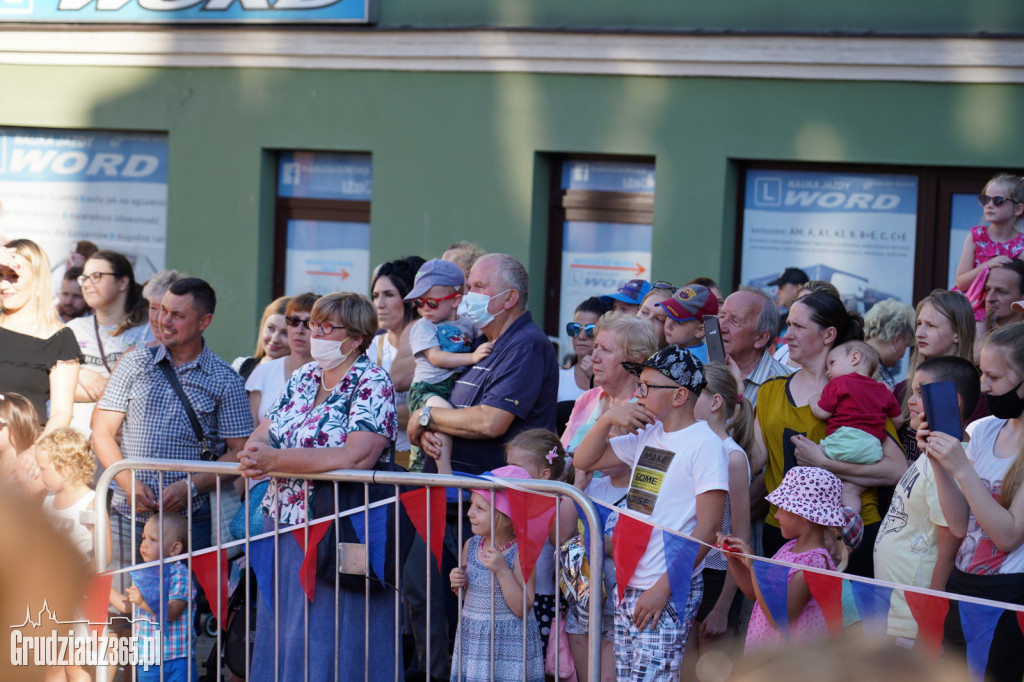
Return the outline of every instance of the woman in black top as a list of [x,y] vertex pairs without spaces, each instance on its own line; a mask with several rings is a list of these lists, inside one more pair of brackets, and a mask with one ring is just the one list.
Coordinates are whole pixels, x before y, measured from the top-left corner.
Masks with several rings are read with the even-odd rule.
[[0,250],[0,393],[16,392],[25,396],[33,403],[47,432],[70,424],[79,369],[80,352],[74,334],[61,324],[54,306],[50,278],[49,259],[37,244],[27,239],[18,239],[6,243]]

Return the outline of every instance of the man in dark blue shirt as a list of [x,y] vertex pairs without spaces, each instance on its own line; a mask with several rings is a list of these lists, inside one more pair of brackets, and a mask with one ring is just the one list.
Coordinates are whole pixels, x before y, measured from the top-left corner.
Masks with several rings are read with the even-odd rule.
[[520,262],[505,254],[490,254],[477,261],[470,273],[465,301],[467,315],[493,346],[491,354],[465,372],[455,385],[450,396],[451,408],[426,407],[410,416],[408,431],[409,439],[434,457],[439,454],[441,445],[436,432],[452,435],[453,439],[452,466],[454,470],[481,473],[504,465],[504,443],[520,432],[532,428],[555,429],[558,378],[556,357],[551,343],[526,310],[529,286],[528,273]]

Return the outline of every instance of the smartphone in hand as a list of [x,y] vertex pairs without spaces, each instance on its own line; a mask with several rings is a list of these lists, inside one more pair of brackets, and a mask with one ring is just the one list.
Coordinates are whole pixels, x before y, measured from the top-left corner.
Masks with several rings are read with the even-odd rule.
[[949,434],[958,440],[963,441],[963,430],[958,399],[954,383],[950,381],[937,381],[939,382],[924,383],[920,386],[926,420],[930,431]]
[[721,363],[725,363],[725,353],[717,317],[713,315],[705,315],[703,320],[705,331],[705,338],[708,348],[708,356],[710,362]]

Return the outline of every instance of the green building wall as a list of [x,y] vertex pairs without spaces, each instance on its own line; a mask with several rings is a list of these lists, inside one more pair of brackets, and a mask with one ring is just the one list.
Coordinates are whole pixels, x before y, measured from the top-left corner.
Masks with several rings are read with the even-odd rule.
[[[1018,168],[1023,147],[1024,91],[1017,85],[552,75],[541,74],[368,72],[303,70],[0,66],[0,125],[72,129],[142,130],[167,132],[170,157],[167,264],[211,281],[221,302],[208,336],[215,350],[227,359],[251,351],[259,312],[270,296],[273,243],[274,150],[370,151],[373,157],[372,263],[413,253],[433,257],[452,241],[468,238],[490,251],[504,251],[523,259],[533,275],[532,296],[535,307],[541,300],[547,213],[546,154],[559,152],[646,155],[656,158],[657,183],[654,226],[653,277],[678,281],[705,274],[731,283],[736,219],[737,161],[756,160]],[[599,3],[601,21],[615,22],[618,5]],[[494,21],[497,10],[472,12],[464,8],[478,22]],[[402,11],[417,17],[417,3],[401,1]]]

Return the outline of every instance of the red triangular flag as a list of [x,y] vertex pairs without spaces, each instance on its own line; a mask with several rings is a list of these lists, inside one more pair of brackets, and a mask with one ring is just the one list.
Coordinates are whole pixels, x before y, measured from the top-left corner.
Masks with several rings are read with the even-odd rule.
[[[222,549],[218,552],[208,552],[194,555],[192,561],[192,570],[204,592],[212,610],[216,609],[218,621],[221,627],[225,629],[227,622],[229,597],[228,582],[229,563],[227,557],[227,549]],[[220,600],[218,604],[218,582],[220,587]]]
[[512,525],[519,548],[519,559],[525,581],[529,580],[548,535],[555,514],[557,502],[554,497],[508,488]]
[[92,576],[88,585],[84,610],[84,614],[89,623],[89,629],[99,637],[107,621],[108,607],[110,600],[110,592],[112,584],[113,574],[107,573]]
[[304,553],[304,560],[299,571],[299,580],[309,600],[313,602],[315,590],[317,555],[317,549],[320,542],[330,529],[335,520],[331,518],[309,526],[309,544],[305,543],[306,528],[303,526],[292,531],[293,536]]
[[842,592],[843,580],[837,576],[822,574],[804,570],[802,573],[813,597],[823,612],[829,632],[833,637],[837,637],[842,633],[843,625]]
[[429,546],[431,552],[436,558],[439,572],[441,572],[443,544],[446,522],[447,502],[445,488],[429,488],[425,487],[402,493],[400,499],[413,525],[424,542],[428,542],[427,506],[429,502],[430,511],[429,515],[430,519]]
[[904,591],[905,597],[912,614],[918,625],[919,636],[924,643],[926,652],[930,657],[937,657],[941,652],[941,645],[945,618],[949,608],[949,600],[944,597],[940,597],[908,591]]
[[1017,611],[1016,616],[1019,628],[1021,629],[1022,633],[1024,633],[1024,611]]
[[618,597],[620,601],[640,559],[646,551],[653,527],[626,514],[620,513],[613,533],[613,557],[616,573]]

